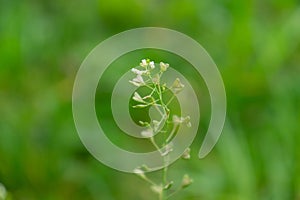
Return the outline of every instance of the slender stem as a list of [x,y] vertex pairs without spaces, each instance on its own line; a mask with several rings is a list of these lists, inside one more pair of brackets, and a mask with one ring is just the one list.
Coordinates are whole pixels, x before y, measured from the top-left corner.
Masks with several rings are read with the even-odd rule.
[[165,198],[168,199],[177,193],[182,190],[182,187],[179,188],[172,193]]
[[[155,100],[153,96],[152,98],[153,104],[158,112],[160,113],[161,117],[160,121],[159,121],[158,125],[159,127],[165,118],[166,121],[169,117],[169,108],[167,107],[171,102],[174,98],[174,93],[173,95],[170,99],[166,105],[164,102],[162,96],[163,92],[162,91],[159,83],[158,84],[154,83],[151,75],[149,73],[149,78],[153,84],[155,86],[152,88],[150,87],[152,90],[149,96],[152,96],[154,92],[155,93],[157,94],[159,99]],[[167,183],[168,179],[167,178],[168,167],[169,157],[168,155],[164,155],[163,158],[164,165],[162,177],[162,188],[160,193],[159,194],[159,200],[164,200],[166,199],[165,194],[164,187]],[[175,133],[176,129],[176,126],[174,125],[172,130],[168,138],[166,140],[166,136],[164,133],[164,141],[163,145],[167,145],[168,141],[172,138]],[[154,147],[159,151],[162,156],[164,154],[162,153],[160,148],[157,144],[153,136],[152,138],[151,136],[150,140]],[[158,75],[159,82],[161,80],[160,79],[163,73],[161,71]],[[160,106],[163,108],[163,112],[158,106],[159,104],[155,103],[158,101],[160,102]]]
[[145,86],[150,89],[155,89],[150,86],[146,84],[142,86]]
[[163,114],[160,109],[158,107],[159,104],[154,103],[158,100],[154,100],[154,97],[153,99],[153,104],[158,112],[159,112],[162,117],[164,116],[164,112]]
[[164,196],[163,189],[159,195],[159,200],[164,200]]
[[167,154],[164,158],[164,164],[163,175],[163,179],[164,185],[166,185],[168,180],[167,179],[168,164],[169,160],[168,162],[169,157]]
[[146,177],[141,178],[150,184],[153,185],[157,185],[157,184],[145,176]]
[[171,103],[175,96],[174,94],[173,94],[169,101],[166,103],[166,107],[167,106]]
[[159,122],[158,125],[159,128],[161,124],[165,118],[165,116],[163,116]]
[[152,90],[150,94],[147,96],[152,96],[155,91],[155,88],[151,88]]
[[160,84],[158,87],[159,93],[159,97],[162,105],[164,105],[162,98],[162,94]]
[[[164,164],[163,173],[162,177],[163,187],[167,184],[167,175],[168,167],[168,163],[167,159],[168,155],[165,155],[164,158]],[[169,115],[167,111],[170,109],[168,109],[166,104],[164,104],[162,97],[162,93],[160,85],[158,85],[159,98],[162,106],[163,106],[165,115],[167,116],[164,116],[168,118]],[[164,199],[164,187],[161,192],[162,199]],[[164,141],[165,141],[164,143],[166,143],[166,137],[164,133]],[[159,80],[162,74],[161,72],[159,75]],[[163,119],[162,117],[162,119],[161,122]],[[163,144],[165,145],[167,144]]]
[[169,136],[166,141],[168,143],[172,138],[175,133],[176,129],[178,125],[175,125],[174,123],[173,128]]
[[153,137],[151,137],[150,140],[151,142],[154,146],[159,152],[162,156],[163,152],[161,152],[160,148],[155,141]]

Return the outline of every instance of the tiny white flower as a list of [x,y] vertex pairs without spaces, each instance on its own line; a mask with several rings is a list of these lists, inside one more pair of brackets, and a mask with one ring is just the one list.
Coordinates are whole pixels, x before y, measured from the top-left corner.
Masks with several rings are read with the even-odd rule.
[[145,67],[149,64],[147,62],[146,59],[143,59],[140,64],[140,66]]
[[137,75],[132,81],[128,81],[134,85],[139,87],[140,86],[144,85],[145,83],[141,75]]
[[162,72],[165,72],[169,66],[169,64],[161,62],[160,63],[160,68]]
[[188,147],[184,152],[182,155],[182,158],[185,159],[190,159],[190,148]]
[[182,117],[176,116],[178,115],[173,115],[173,116],[172,120],[174,124],[181,124],[183,121]]
[[135,68],[132,68],[131,70],[134,74],[138,75],[142,75],[146,73],[146,71],[139,70]]
[[140,95],[136,92],[134,92],[134,96],[131,98],[134,100],[141,103],[146,103]]
[[160,82],[160,77],[157,73],[152,79],[152,82],[155,84],[159,84]]
[[147,129],[142,131],[141,134],[143,137],[148,138],[153,137],[153,130],[150,128]]
[[184,86],[181,82],[179,78],[176,78],[172,85],[172,88],[176,94],[177,93],[180,92],[184,87]]
[[183,123],[187,125],[187,127],[191,127],[190,116],[182,117],[176,116],[178,115],[173,115],[173,116],[172,120],[175,125],[181,124]]
[[155,67],[155,65],[153,61],[152,60],[149,64],[151,69],[154,69]]
[[192,125],[190,121],[190,116],[186,116],[184,119],[184,121],[186,124],[186,126],[190,128]]
[[165,144],[164,149],[161,155],[161,156],[165,156],[169,154],[169,153],[173,151],[173,143],[170,143],[166,145]]
[[137,75],[136,78],[135,78],[132,80],[140,83],[143,83],[144,85],[144,81],[141,75]]
[[159,121],[155,120],[151,121],[153,122],[154,130],[155,131],[157,131],[159,127]]

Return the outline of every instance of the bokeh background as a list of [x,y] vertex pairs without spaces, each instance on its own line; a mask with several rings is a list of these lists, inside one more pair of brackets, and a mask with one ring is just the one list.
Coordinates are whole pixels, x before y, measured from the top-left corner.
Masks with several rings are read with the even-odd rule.
[[[202,160],[197,159],[197,153],[207,126],[209,117],[209,106],[204,107],[203,122],[200,122],[199,134],[192,146],[192,159],[188,161],[178,161],[172,167],[170,176],[178,182],[182,174],[188,172],[194,180],[194,184],[171,199],[186,200],[213,199],[244,200],[253,199],[292,200],[300,199],[300,4],[298,0],[231,1],[227,0],[212,1],[184,0],[132,0],[64,1],[60,0],[46,1],[31,0],[23,1],[14,1],[0,0],[0,181],[8,190],[8,199],[19,200],[43,199],[47,200],[80,199],[102,200],[155,199],[156,197],[145,183],[136,176],[119,172],[102,165],[89,154],[80,141],[73,122],[71,105],[72,87],[76,73],[82,61],[92,48],[105,39],[119,32],[136,27],[151,26],[166,27],[185,33],[199,42],[210,54],[219,68],[224,80],[227,94],[228,106],[227,119],[223,133],[216,147],[209,156]],[[156,52],[138,52],[132,57],[124,58],[124,66],[132,67],[145,57],[165,60],[175,66],[181,66],[181,60],[172,55]],[[208,93],[203,93],[202,105],[209,105]],[[197,79],[198,74],[190,73],[189,78]],[[120,144],[124,144],[121,138],[115,138]],[[109,89],[102,96],[109,97]],[[160,176],[158,171],[150,176]],[[189,73],[188,69],[182,67],[183,71]]]

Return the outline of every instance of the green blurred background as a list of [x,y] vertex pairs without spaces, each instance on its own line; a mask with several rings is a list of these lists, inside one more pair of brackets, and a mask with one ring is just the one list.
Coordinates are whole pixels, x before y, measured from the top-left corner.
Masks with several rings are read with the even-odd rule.
[[[214,1],[182,0],[127,0],[85,1],[81,0],[67,1],[58,0],[48,1],[29,0],[25,1],[0,0],[0,181],[8,191],[8,198],[29,200],[33,199],[58,200],[67,199],[136,200],[140,199],[151,200],[155,198],[148,185],[132,174],[125,174],[106,167],[93,158],[80,142],[73,122],[71,106],[72,86],[77,71],[82,61],[92,48],[108,37],[125,30],[137,27],[154,26],[170,28],[184,33],[194,38],[208,51],[218,66],[225,82],[228,104],[227,121],[222,135],[216,147],[209,156],[202,160],[197,159],[197,155],[209,117],[209,113],[200,124],[199,135],[192,145],[192,159],[184,162],[180,160],[172,165],[171,176],[176,181],[183,173],[188,172],[194,180],[194,184],[173,198],[179,200],[220,199],[237,200],[260,199],[285,200],[300,199],[300,85],[300,4],[298,0],[231,1],[227,0]],[[136,55],[137,60],[129,59],[123,64],[129,67],[138,63],[141,58],[152,56],[159,61],[164,55],[144,52]],[[167,54],[165,60],[176,65],[181,61]],[[209,105],[207,94],[203,98],[203,105]],[[191,75],[190,79],[195,79],[198,75]],[[150,175],[158,176],[159,172]]]

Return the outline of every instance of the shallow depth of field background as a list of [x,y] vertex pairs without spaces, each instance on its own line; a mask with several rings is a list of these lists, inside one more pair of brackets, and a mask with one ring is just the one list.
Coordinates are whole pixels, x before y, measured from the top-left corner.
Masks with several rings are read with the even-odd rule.
[[[199,135],[192,145],[192,159],[188,161],[178,160],[171,168],[171,178],[178,182],[181,176],[187,171],[194,180],[194,184],[173,198],[180,200],[212,200],[216,199],[235,200],[269,199],[276,200],[300,199],[300,5],[298,0],[233,1],[225,0],[216,1],[178,0],[169,1],[147,0],[64,1],[60,0],[48,1],[31,0],[22,2],[5,0],[0,2],[0,183],[4,184],[9,193],[9,198],[15,200],[62,200],[67,199],[116,200],[139,199],[152,200],[156,196],[150,191],[149,186],[134,175],[121,173],[102,165],[89,154],[80,141],[74,126],[71,107],[72,86],[77,70],[85,57],[98,43],[115,34],[128,29],[145,26],[156,26],[174,29],[189,35],[200,43],[207,50],[218,66],[225,82],[228,104],[227,121],[222,135],[215,149],[202,161],[196,157],[209,120],[209,94],[205,92],[201,101],[204,106],[203,120],[200,124]],[[163,58],[174,66],[180,66],[180,61],[173,55],[167,55],[145,51],[136,54],[135,59],[123,58],[124,64],[133,67],[142,58],[151,56],[155,59]],[[199,78],[197,74],[190,73],[189,78],[193,80]],[[122,137],[112,138],[122,145]],[[98,97],[110,97],[107,91]],[[101,102],[96,99],[96,107],[101,108]],[[158,172],[149,175],[154,177],[159,176]],[[189,70],[182,67],[183,72]],[[100,112],[104,115],[110,113]]]

